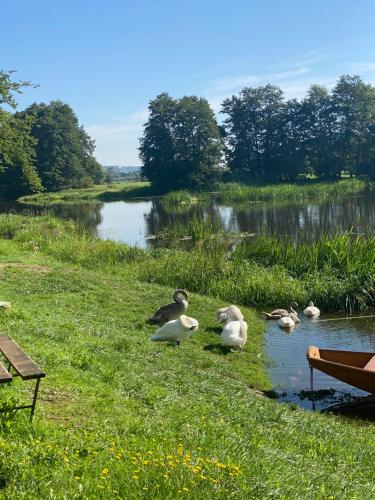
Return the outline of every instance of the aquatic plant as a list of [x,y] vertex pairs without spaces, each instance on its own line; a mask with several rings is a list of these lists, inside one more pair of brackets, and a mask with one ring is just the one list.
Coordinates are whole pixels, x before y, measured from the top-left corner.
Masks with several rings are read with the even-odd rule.
[[3,237],[12,238],[29,248],[33,248],[66,262],[74,263],[92,269],[99,268],[136,277],[142,281],[184,288],[199,293],[221,298],[226,301],[253,306],[278,306],[288,304],[294,300],[303,305],[313,299],[323,310],[342,310],[353,311],[375,306],[375,237],[346,234],[332,237],[322,236],[320,240],[313,242],[301,241],[296,243],[287,238],[255,237],[233,240],[223,233],[221,238],[217,236],[216,227],[209,233],[210,221],[192,220],[190,233],[195,243],[189,250],[173,249],[173,238],[187,235],[186,228],[177,226],[172,236],[171,249],[163,248],[147,251],[108,240],[100,240],[80,230],[72,223],[63,222],[48,216],[38,217],[25,217],[14,215],[0,216],[0,233]]
[[364,192],[369,187],[365,181],[357,179],[346,179],[331,183],[325,182],[312,182],[301,184],[280,184],[261,186],[250,186],[238,183],[219,184],[214,198],[221,203],[233,203],[262,201],[281,200],[300,200],[310,197],[329,197],[335,195],[339,195],[343,196],[348,194]]

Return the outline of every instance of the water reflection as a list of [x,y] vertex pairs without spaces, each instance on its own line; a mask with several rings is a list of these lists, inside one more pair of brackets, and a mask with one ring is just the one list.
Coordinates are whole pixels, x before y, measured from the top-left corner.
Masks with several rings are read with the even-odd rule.
[[[308,346],[313,345],[323,348],[331,349],[375,352],[375,318],[348,319],[322,315],[320,319],[313,321],[303,317],[300,322],[292,332],[287,333],[279,328],[276,321],[267,321],[266,342],[266,350],[269,361],[269,377],[281,401],[294,402],[307,409],[312,409],[312,403],[305,394],[310,390],[310,372],[306,358],[306,351]],[[317,409],[322,409],[342,400],[347,400],[368,395],[364,392],[348,385],[317,370],[314,370],[314,391],[321,391],[322,397],[315,402]]]
[[47,212],[62,218],[75,220],[91,232],[103,238],[109,238],[141,247],[156,246],[157,241],[151,238],[167,226],[177,224],[184,224],[194,216],[206,217],[218,222],[225,230],[270,235],[288,235],[297,240],[302,233],[313,240],[323,233],[328,234],[349,231],[364,233],[375,232],[375,193],[327,201],[312,200],[307,203],[293,204],[288,206],[287,202],[261,203],[252,203],[229,206],[220,205],[212,201],[202,205],[185,206],[175,211],[164,209],[160,199],[98,203],[59,204],[42,207],[5,203],[0,204],[0,211],[22,211],[27,210],[37,214]]

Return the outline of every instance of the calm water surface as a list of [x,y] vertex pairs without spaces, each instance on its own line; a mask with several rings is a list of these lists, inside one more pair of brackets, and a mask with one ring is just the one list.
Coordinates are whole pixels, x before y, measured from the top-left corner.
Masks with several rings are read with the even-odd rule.
[[360,233],[375,233],[375,192],[358,196],[350,196],[344,199],[327,201],[312,201],[288,206],[278,203],[256,203],[228,206],[220,205],[214,202],[206,205],[196,205],[186,209],[184,213],[167,212],[163,209],[160,199],[98,203],[60,204],[42,208],[10,204],[0,204],[0,211],[8,211],[12,209],[17,211],[30,210],[35,213],[48,212],[65,219],[72,219],[77,221],[92,233],[102,238],[107,238],[144,248],[158,244],[154,236],[169,224],[184,223],[196,215],[208,216],[220,223],[226,230],[271,235],[290,235],[296,238],[302,233],[316,239],[322,233],[332,234],[339,231],[344,232],[349,230]]
[[[278,326],[276,321],[267,321],[266,339],[266,351],[269,361],[269,375],[274,388],[281,401],[294,402],[307,409],[312,409],[312,402],[305,396],[304,391],[310,391],[310,371],[306,358],[306,351],[308,346],[313,345],[323,348],[331,349],[375,352],[375,318],[347,319],[332,315],[322,315],[318,320],[301,317],[301,322],[289,333]],[[366,396],[368,394],[324,374],[318,370],[314,370],[314,391],[319,391],[332,389],[331,393],[316,401],[316,408],[321,409],[341,401],[351,400],[355,397]]]

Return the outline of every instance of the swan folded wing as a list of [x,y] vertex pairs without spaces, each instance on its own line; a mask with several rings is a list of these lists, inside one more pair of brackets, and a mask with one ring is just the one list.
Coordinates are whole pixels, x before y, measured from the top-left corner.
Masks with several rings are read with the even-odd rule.
[[153,316],[148,319],[148,323],[158,323],[162,321],[166,321],[176,319],[183,311],[180,304],[174,303],[170,303],[172,304],[163,305],[155,312]]
[[191,336],[198,328],[198,321],[192,318],[182,315],[179,319],[173,320],[166,323],[158,329],[154,335],[149,339],[151,340],[160,341],[164,340],[169,341],[178,341],[183,340]]
[[242,347],[246,343],[247,339],[247,323],[244,321],[233,321],[226,324],[221,334],[222,341],[222,345],[226,346],[237,347]]

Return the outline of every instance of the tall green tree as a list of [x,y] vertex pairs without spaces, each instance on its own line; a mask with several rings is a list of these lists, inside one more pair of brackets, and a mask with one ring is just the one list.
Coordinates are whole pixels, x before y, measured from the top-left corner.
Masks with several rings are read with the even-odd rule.
[[371,159],[371,149],[370,145],[373,140],[373,131],[375,124],[375,87],[369,84],[365,84],[359,76],[342,75],[332,92],[333,105],[337,116],[338,139],[336,150],[343,169],[347,170],[351,173],[355,173],[360,165],[368,163]]
[[174,99],[166,93],[162,93],[149,103],[150,117],[145,125],[143,136],[140,141],[140,157],[143,163],[142,176],[150,180],[155,187],[160,191],[183,188],[197,188],[206,187],[216,179],[221,171],[221,159],[223,143],[214,114],[206,100],[195,96],[187,96],[180,99]]
[[301,101],[298,121],[300,125],[300,143],[303,153],[304,163],[308,172],[315,174],[320,178],[333,179],[340,176],[343,166],[338,155],[338,142],[339,138],[338,121],[337,113],[334,106],[331,93],[324,87],[319,85],[312,85],[308,91],[306,97]]
[[226,153],[228,165],[232,172],[245,176],[250,180],[258,181],[263,180],[277,180],[280,175],[280,163],[283,161],[281,143],[284,139],[285,104],[282,90],[276,86],[267,85],[262,87],[254,88],[248,87],[243,89],[238,96],[226,99],[223,103],[222,112],[228,115],[224,122],[224,126],[226,131],[227,145]]
[[17,116],[21,119],[32,119],[31,133],[36,142],[36,161],[38,173],[47,191],[56,191],[67,188],[78,187],[84,187],[93,182],[100,182],[104,175],[101,167],[93,156],[94,148],[94,142],[79,124],[77,117],[70,106],[60,101],[53,101],[48,104],[33,104]]
[[30,134],[32,123],[30,119],[24,120],[19,118],[8,110],[16,107],[15,93],[22,93],[22,89],[31,85],[30,82],[14,82],[11,77],[11,72],[0,71],[0,195],[9,198],[14,198],[23,194],[42,190],[42,185],[34,165],[34,151],[35,141]]

